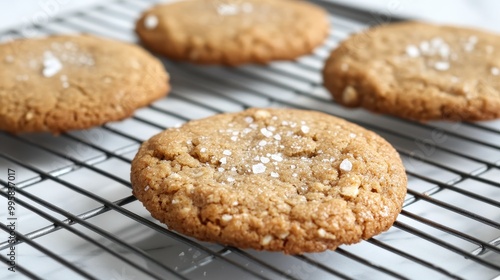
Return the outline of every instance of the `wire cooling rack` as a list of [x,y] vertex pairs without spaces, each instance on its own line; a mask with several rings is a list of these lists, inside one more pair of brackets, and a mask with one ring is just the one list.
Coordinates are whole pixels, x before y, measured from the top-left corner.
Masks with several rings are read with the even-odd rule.
[[[164,61],[172,77],[173,90],[169,97],[137,111],[133,117],[89,130],[71,132],[56,137],[46,134],[14,135],[0,132],[0,204],[0,279],[336,279],[500,279],[500,121],[469,123],[453,123],[433,122],[425,124],[370,113],[363,110],[347,110],[334,103],[321,85],[320,71],[330,50],[351,33],[360,31],[370,25],[396,20],[389,16],[359,11],[320,1],[315,1],[329,10],[333,28],[326,42],[311,55],[302,57],[293,62],[279,62],[264,66],[247,66],[236,68],[198,66]],[[314,109],[345,118],[377,132],[393,144],[401,154],[409,177],[408,193],[402,213],[389,231],[355,245],[342,246],[335,251],[295,256],[247,250],[200,242],[170,231],[153,219],[131,193],[129,178],[130,162],[142,141],[167,128],[191,120],[219,113],[268,106]],[[31,37],[59,33],[86,32],[129,42],[138,42],[132,28],[141,11],[155,4],[154,0],[115,0],[99,6],[51,20],[35,26],[3,31],[0,35],[2,41],[20,37]],[[15,191],[15,211],[9,215],[8,207],[9,191]]]

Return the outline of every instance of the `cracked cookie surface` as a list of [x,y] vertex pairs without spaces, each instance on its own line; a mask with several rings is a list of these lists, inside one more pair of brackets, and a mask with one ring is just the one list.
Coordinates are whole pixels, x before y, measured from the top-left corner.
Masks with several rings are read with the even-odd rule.
[[405,22],[376,27],[352,36],[340,44],[332,53],[325,65],[323,72],[325,86],[332,94],[338,103],[351,107],[362,107],[373,111],[421,121],[434,120],[467,121],[488,120],[500,117],[500,36],[492,33],[465,28],[449,26],[441,26],[417,22]]
[[327,35],[329,28],[328,14],[319,7],[304,1],[286,0],[191,0],[157,5],[143,14],[136,24],[136,31],[141,40],[149,49],[173,59],[205,64],[214,64],[237,65],[245,63],[264,63],[274,60],[289,60],[308,53],[323,42]]
[[138,108],[146,105],[154,100],[166,95],[169,89],[168,76],[160,62],[141,48],[128,44],[87,35],[76,35],[72,36],[54,36],[37,39],[26,39],[0,44],[0,129],[15,133],[49,131],[56,134],[65,131],[75,129],[83,129],[128,117]]
[[287,109],[250,109],[242,112],[217,115],[209,118],[190,122],[179,128],[172,128],[153,137],[142,145],[132,164],[131,180],[134,194],[151,213],[153,217],[166,224],[171,229],[200,239],[239,247],[261,250],[282,251],[288,254],[322,251],[335,248],[341,244],[355,243],[386,230],[392,225],[400,211],[406,192],[407,177],[398,154],[389,143],[374,133],[349,122],[318,112]]

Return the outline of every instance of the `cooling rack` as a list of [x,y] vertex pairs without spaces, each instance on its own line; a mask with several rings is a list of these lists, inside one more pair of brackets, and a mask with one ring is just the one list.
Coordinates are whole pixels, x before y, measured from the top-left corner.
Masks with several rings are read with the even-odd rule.
[[[200,66],[164,61],[172,77],[173,90],[169,97],[137,111],[133,117],[89,130],[69,132],[56,137],[48,134],[30,134],[14,135],[0,132],[0,229],[0,279],[382,279],[500,279],[500,121],[469,123],[432,122],[424,124],[370,113],[363,110],[348,110],[337,105],[321,85],[320,71],[330,50],[351,33],[361,31],[371,25],[400,20],[391,16],[352,9],[322,1],[313,1],[328,9],[333,27],[326,42],[311,55],[302,57],[292,62],[279,62],[264,66],[253,65],[236,68]],[[408,193],[402,213],[389,231],[355,245],[342,246],[335,251],[294,256],[248,250],[200,242],[168,230],[154,219],[131,194],[129,179],[130,162],[142,141],[167,128],[217,113],[239,111],[249,107],[267,107],[272,106],[318,110],[347,119],[377,132],[394,145],[402,156],[409,179]],[[35,37],[49,34],[85,32],[129,42],[138,43],[133,31],[134,22],[142,11],[158,1],[152,0],[113,0],[101,5],[52,19],[34,26],[1,31],[0,40],[4,41],[20,37]],[[15,204],[13,215],[9,215],[8,200],[15,192]],[[10,271],[13,251],[16,272]]]

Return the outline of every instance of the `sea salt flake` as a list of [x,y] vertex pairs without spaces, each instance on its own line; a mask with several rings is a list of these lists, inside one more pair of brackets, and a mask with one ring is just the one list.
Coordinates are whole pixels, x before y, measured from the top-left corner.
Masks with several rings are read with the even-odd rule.
[[259,146],[261,146],[262,147],[267,145],[267,141],[263,140],[259,142]]
[[229,150],[224,150],[223,153],[224,155],[229,156],[233,153]]
[[418,57],[420,56],[420,52],[418,48],[414,45],[408,45],[406,48],[406,54],[410,57]]
[[145,18],[144,22],[144,26],[149,30],[155,29],[158,25],[159,22],[158,17],[157,17],[154,15],[149,15]]
[[270,162],[270,159],[267,157],[260,157],[260,161],[265,164]]
[[260,157],[259,156],[255,156],[254,159],[255,161],[259,161],[260,159]]
[[441,46],[444,42],[442,38],[436,37],[437,38],[433,38],[430,43],[433,48],[437,48]]
[[268,130],[272,132],[273,132],[277,129],[273,126],[268,126],[267,129]]
[[238,14],[239,10],[238,6],[233,4],[219,4],[217,7],[217,13],[220,15],[234,15]]
[[218,171],[221,172],[225,171],[225,169],[221,167],[220,168],[219,166]]
[[244,118],[245,122],[250,123],[248,124],[253,123],[254,119],[253,118],[248,116],[249,117],[246,117]]
[[227,180],[229,182],[233,182],[236,180],[232,177],[228,177]]
[[61,75],[60,79],[62,84],[63,88],[68,88],[69,86],[68,79],[66,75]]
[[238,139],[238,137],[236,136],[232,136],[230,139],[233,141],[237,141]]
[[228,214],[223,214],[221,218],[223,222],[224,221],[227,222],[233,219],[233,216]]
[[309,133],[310,129],[308,126],[301,126],[301,131],[304,133]]
[[224,157],[220,159],[220,163],[225,164],[227,163],[227,161],[226,157]]
[[425,41],[422,41],[419,45],[419,47],[422,53],[428,53],[430,49],[430,46],[429,42]]
[[48,78],[53,76],[59,72],[62,68],[62,64],[59,60],[59,59],[54,56],[51,52],[45,52],[44,55],[44,59],[43,64],[44,68],[42,73],[44,77]]
[[293,177],[297,177],[299,175],[297,173],[293,173],[292,176]]
[[278,134],[276,134],[276,136],[275,134],[273,138],[276,140],[280,141],[281,140],[281,136]]
[[354,133],[350,133],[349,136],[351,138],[355,138],[358,136]]
[[448,45],[443,45],[439,47],[439,54],[443,57],[445,58],[449,56],[450,54],[450,49]]
[[492,67],[490,70],[492,75],[497,76],[500,74],[500,69],[496,67]]
[[275,172],[271,172],[270,176],[271,174],[271,177],[276,178],[280,177],[279,176],[279,174]]
[[150,188],[150,187],[148,184],[144,189],[144,191],[148,191]]
[[263,135],[267,137],[271,137],[273,134],[272,132],[265,128],[262,128],[260,131]]
[[261,241],[261,244],[264,245],[268,245],[273,239],[274,238],[270,235],[266,235]]
[[232,167],[230,170],[234,172],[238,170],[237,169],[236,167]]
[[168,175],[169,178],[175,179],[179,179],[182,177],[180,175],[176,173],[172,173],[169,177]]
[[352,169],[352,164],[348,159],[344,159],[341,163],[340,165],[340,169],[344,171],[351,171]]
[[185,255],[185,254],[186,253],[182,252],[178,255],[181,257]]
[[384,208],[381,212],[380,210],[380,215],[383,217],[387,217],[389,214],[389,210],[388,206],[384,206]]
[[252,171],[254,174],[258,174],[263,173],[266,171],[266,166],[261,163],[259,163],[257,164],[252,166]]
[[439,71],[445,71],[449,69],[450,67],[450,66],[449,62],[443,61],[439,61],[434,64],[434,68]]
[[200,151],[202,153],[204,153],[208,150],[205,148],[201,148]]
[[279,162],[283,161],[282,155],[278,153],[279,154],[275,154],[271,155],[271,159],[275,161]]
[[470,36],[467,41],[464,45],[464,47],[465,51],[469,52],[473,51],[478,40],[476,36]]

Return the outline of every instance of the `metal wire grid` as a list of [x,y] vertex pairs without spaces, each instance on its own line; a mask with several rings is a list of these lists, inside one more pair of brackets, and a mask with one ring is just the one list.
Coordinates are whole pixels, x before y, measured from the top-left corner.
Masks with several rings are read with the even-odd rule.
[[[22,173],[17,185],[17,205],[40,219],[46,220],[47,225],[26,231],[22,228],[15,233],[20,254],[28,247],[39,252],[47,262],[55,263],[56,272],[44,274],[26,257],[20,256],[15,277],[77,279],[126,278],[135,279],[220,279],[223,275],[232,279],[316,279],[395,278],[402,279],[431,277],[435,279],[450,278],[492,279],[500,274],[500,122],[450,124],[438,123],[421,124],[385,116],[374,115],[361,110],[346,110],[336,105],[322,88],[319,72],[330,49],[351,32],[358,31],[381,18],[376,15],[318,1],[331,12],[333,29],[326,43],[311,55],[292,62],[274,63],[268,66],[249,66],[232,69],[221,67],[202,67],[164,61],[172,77],[173,91],[169,97],[139,111],[130,119],[87,131],[67,133],[57,137],[46,135],[20,135],[0,134],[0,167],[14,167]],[[130,188],[128,173],[130,161],[142,141],[165,128],[193,119],[227,111],[238,111],[251,106],[283,106],[318,110],[342,117],[378,132],[396,146],[403,158],[410,181],[408,195],[403,211],[392,229],[376,237],[356,245],[342,246],[333,252],[292,256],[226,247],[199,242],[170,231],[149,217],[126,187]],[[59,18],[30,30],[33,36],[65,32],[87,32],[132,42],[137,41],[132,31],[134,21],[140,12],[157,1],[119,0],[105,5]],[[81,260],[61,253],[59,245],[76,256],[79,251],[57,239],[60,234],[77,238],[82,245],[96,248],[121,265],[107,266],[112,273],[81,265]],[[61,199],[53,201],[38,190],[54,185],[61,186],[58,190],[90,200],[93,207],[71,210],[60,206]],[[129,236],[123,237],[127,230],[142,240],[152,239],[157,243],[167,242],[172,248],[161,254],[156,254]],[[7,264],[8,228],[2,215],[1,224],[0,260]],[[111,190],[122,195],[102,195],[92,187],[94,179],[104,186],[119,185]],[[105,226],[113,219],[129,221],[126,230],[110,230]],[[0,34],[3,39],[26,35],[20,30],[10,30]],[[0,199],[5,202],[8,195],[3,187]],[[12,277],[4,268],[0,273],[3,278]],[[4,178],[0,176],[1,185],[6,186]],[[46,237],[57,240],[51,244]]]

